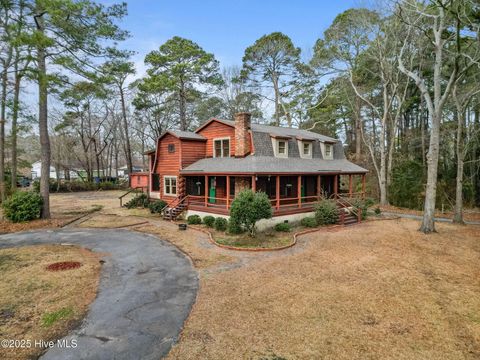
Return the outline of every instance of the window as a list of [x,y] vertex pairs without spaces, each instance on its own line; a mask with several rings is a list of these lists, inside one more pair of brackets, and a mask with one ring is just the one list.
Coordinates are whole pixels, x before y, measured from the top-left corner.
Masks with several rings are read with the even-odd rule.
[[159,191],[160,189],[160,179],[159,174],[152,174],[152,191]]
[[309,143],[305,143],[304,141],[303,146],[303,154],[306,155],[310,155],[311,144]]
[[174,153],[175,151],[175,144],[168,144],[168,152],[170,153]]
[[327,144],[325,146],[325,153],[326,157],[331,157],[332,153],[331,152],[331,145]]
[[278,141],[278,154],[285,155],[286,153],[286,142],[284,141]]
[[230,140],[231,139],[228,138],[224,139],[214,139],[214,147],[213,151],[214,157],[229,157],[230,155]]
[[164,194],[167,195],[176,195],[177,191],[177,180],[176,176],[164,176]]

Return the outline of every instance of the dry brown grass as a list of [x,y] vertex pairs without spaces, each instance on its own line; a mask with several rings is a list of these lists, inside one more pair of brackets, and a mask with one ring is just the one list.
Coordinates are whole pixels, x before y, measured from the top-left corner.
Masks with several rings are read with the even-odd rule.
[[[423,211],[397,207],[392,205],[382,205],[384,206],[379,206],[382,211],[393,212],[416,215],[421,216],[423,215]],[[463,214],[464,220],[475,221],[480,221],[480,209],[476,208],[471,209],[465,209]],[[450,211],[445,211],[443,212],[437,209],[434,215],[437,217],[453,219],[454,212]]]
[[97,228],[117,228],[133,226],[144,223],[146,220],[137,217],[133,217],[112,215],[105,215],[101,214],[93,217],[83,222],[79,225],[80,227]]
[[40,219],[28,222],[20,223],[14,223],[4,220],[0,220],[0,234],[5,233],[10,233],[36,229],[49,228],[57,228],[63,226],[71,221],[77,218],[73,216],[69,216],[58,219],[52,219],[44,220]]
[[[99,255],[75,246],[48,245],[13,248],[0,250],[0,339],[32,340],[32,345],[35,340],[49,341],[62,337],[84,316],[96,295],[100,270]],[[33,347],[29,349],[0,349],[0,358],[8,358],[23,359],[36,357],[42,352],[41,348]],[[77,269],[54,272],[48,271],[44,268],[50,264],[59,261],[80,261],[83,265]],[[55,314],[59,315],[64,314],[59,319],[55,319]]]
[[[403,219],[365,223],[339,231],[307,234],[301,241],[306,242],[302,251],[289,251],[263,256],[241,268],[202,275],[198,299],[186,324],[180,341],[169,354],[168,359],[254,359],[280,357],[294,359],[480,359],[480,229],[474,226],[462,227],[449,224],[437,224],[438,233],[426,236],[417,231],[419,222]],[[187,247],[186,251],[195,256],[195,247]]]
[[147,225],[135,228],[138,231],[155,235],[162,239],[169,241],[185,253],[190,256],[196,268],[203,269],[218,265],[224,263],[234,262],[236,258],[218,252],[214,244],[211,249],[203,247],[199,242],[200,237],[206,242],[208,242],[207,235],[199,231],[193,229],[189,229],[185,231],[178,230],[178,226],[177,224],[165,221],[157,221],[158,225]]
[[211,232],[213,239],[218,243],[224,245],[242,248],[260,248],[265,249],[283,247],[293,243],[293,232],[298,231],[297,227],[290,232],[277,232],[273,230],[266,231],[257,233],[255,237],[251,237],[246,233],[235,235],[211,229],[205,227],[206,230]]

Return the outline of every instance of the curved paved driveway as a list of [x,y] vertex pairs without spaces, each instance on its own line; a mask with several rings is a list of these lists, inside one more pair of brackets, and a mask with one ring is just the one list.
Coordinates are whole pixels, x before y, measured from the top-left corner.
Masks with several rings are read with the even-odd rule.
[[88,313],[81,326],[63,339],[67,340],[76,339],[79,344],[73,349],[52,348],[43,355],[41,359],[157,359],[167,354],[171,347],[175,343],[194,302],[198,288],[198,277],[189,259],[174,246],[149,235],[123,230],[91,230],[56,230],[28,232],[0,236],[0,248],[50,243],[66,243],[79,245],[95,251],[109,253],[104,258],[97,298],[93,302]]

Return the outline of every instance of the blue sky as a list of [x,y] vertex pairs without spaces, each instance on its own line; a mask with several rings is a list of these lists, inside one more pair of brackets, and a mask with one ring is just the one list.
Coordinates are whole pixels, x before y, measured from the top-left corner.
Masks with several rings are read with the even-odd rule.
[[137,0],[128,2],[128,16],[120,23],[121,27],[131,32],[132,37],[121,46],[139,52],[134,58],[139,75],[144,75],[143,59],[148,52],[155,49],[170,38],[176,35],[193,40],[207,51],[213,53],[220,62],[220,66],[240,65],[244,50],[262,35],[276,31],[280,31],[291,37],[296,46],[300,47],[307,58],[311,53],[311,49],[316,40],[332,22],[336,15],[349,8],[360,5],[358,0],[309,1],[305,0],[288,1],[284,0],[236,0],[224,1],[202,0],[182,0],[174,1]]

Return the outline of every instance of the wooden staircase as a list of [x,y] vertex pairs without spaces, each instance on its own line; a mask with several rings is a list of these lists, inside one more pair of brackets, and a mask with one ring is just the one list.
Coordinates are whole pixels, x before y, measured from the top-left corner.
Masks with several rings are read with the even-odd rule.
[[187,196],[186,196],[182,198],[178,197],[164,207],[161,212],[163,217],[163,219],[167,220],[174,221],[187,209]]
[[339,213],[339,217],[336,224],[347,226],[353,225],[357,223],[361,222],[361,209],[356,208],[349,200],[343,197],[337,197],[336,202]]

